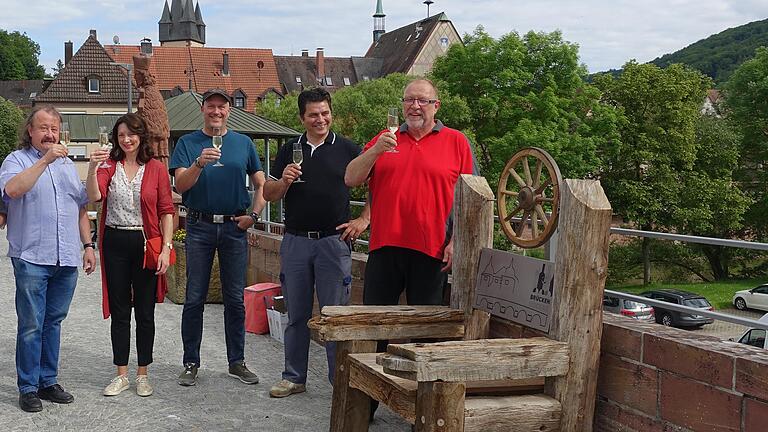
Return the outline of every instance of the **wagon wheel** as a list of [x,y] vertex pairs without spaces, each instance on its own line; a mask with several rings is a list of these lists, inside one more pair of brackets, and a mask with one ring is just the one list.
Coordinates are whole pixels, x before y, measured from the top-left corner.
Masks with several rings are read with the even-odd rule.
[[531,147],[520,150],[508,161],[501,175],[498,187],[497,200],[499,220],[505,234],[515,245],[525,248],[534,248],[546,243],[556,229],[558,221],[560,186],[562,179],[559,169],[553,158],[545,150]]

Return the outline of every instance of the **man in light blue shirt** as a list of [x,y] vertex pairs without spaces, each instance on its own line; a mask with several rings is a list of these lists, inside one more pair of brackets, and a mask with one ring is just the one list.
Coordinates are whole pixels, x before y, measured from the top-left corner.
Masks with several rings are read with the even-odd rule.
[[[89,275],[95,268],[94,246],[90,237],[90,225],[86,212],[87,196],[73,163],[68,157],[67,147],[59,143],[60,114],[51,106],[38,106],[31,111],[22,132],[19,149],[9,154],[0,168],[0,188],[8,213],[8,227],[9,255],[13,264],[16,287],[15,302],[18,326],[16,352],[16,363],[21,409],[28,412],[42,411],[41,398],[56,403],[71,403],[75,398],[59,385],[57,379],[61,323],[67,314],[77,280],[79,264]],[[81,246],[84,250],[81,261],[80,254]]]

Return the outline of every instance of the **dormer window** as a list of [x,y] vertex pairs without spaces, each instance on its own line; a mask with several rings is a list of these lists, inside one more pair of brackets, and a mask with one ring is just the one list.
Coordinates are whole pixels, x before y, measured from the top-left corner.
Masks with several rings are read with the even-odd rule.
[[347,86],[351,85],[351,82],[349,77],[344,77],[343,80],[345,86]]
[[243,89],[236,89],[233,94],[234,104],[235,107],[240,108],[245,108],[245,107],[247,96],[242,90]]
[[96,76],[92,76],[88,77],[88,92],[96,94],[96,93],[100,93],[100,78]]
[[333,82],[331,77],[330,76],[326,76],[325,79],[326,85],[329,86],[333,86]]

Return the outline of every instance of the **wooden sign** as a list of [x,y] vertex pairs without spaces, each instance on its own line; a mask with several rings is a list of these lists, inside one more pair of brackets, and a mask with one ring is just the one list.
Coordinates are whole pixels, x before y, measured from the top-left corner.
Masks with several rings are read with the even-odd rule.
[[476,284],[475,308],[487,311],[491,314],[547,333],[550,327],[552,303],[554,292],[554,262],[515,254],[509,252],[486,248],[481,251]]

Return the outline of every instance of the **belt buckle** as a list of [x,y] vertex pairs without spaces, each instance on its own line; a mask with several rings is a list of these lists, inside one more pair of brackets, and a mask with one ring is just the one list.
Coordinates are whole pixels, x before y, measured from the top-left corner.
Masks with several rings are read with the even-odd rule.
[[310,239],[320,239],[321,237],[321,232],[319,231],[311,231],[307,232],[307,237]]
[[212,222],[217,224],[221,224],[224,223],[224,215],[217,214],[213,214],[215,215],[212,215]]

